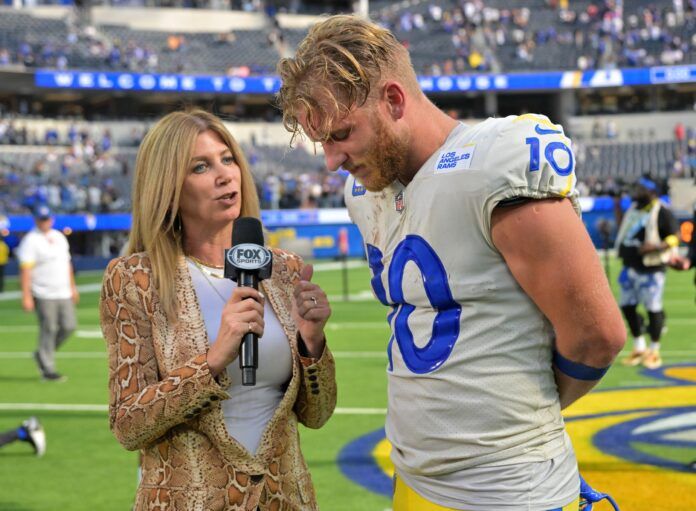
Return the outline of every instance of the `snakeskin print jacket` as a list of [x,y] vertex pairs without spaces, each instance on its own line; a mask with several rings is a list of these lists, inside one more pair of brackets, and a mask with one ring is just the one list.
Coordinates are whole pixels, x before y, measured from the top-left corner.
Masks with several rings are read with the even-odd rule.
[[135,499],[134,510],[184,511],[245,510],[318,510],[310,474],[299,446],[298,421],[310,428],[320,428],[333,412],[336,400],[335,365],[328,346],[319,360],[302,357],[298,354],[297,331],[290,314],[293,285],[298,280],[302,262],[299,256],[273,249],[273,277],[262,282],[263,291],[276,313],[289,340],[294,361],[291,378],[284,396],[264,432],[257,452],[253,456],[227,433],[220,402],[228,397],[229,379],[224,372],[213,379],[206,362],[208,343],[205,326],[185,260],[180,258],[175,279],[175,286],[180,306],[178,323],[172,324],[165,317],[152,284],[149,258],[143,253],[113,259],[104,274],[100,305],[101,326],[108,348],[109,372],[109,408],[110,426],[118,441],[128,450],[140,450],[142,477]]

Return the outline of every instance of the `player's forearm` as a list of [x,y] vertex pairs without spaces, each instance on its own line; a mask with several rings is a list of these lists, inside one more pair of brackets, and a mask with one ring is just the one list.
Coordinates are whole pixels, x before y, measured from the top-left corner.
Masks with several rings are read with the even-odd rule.
[[564,409],[586,394],[599,383],[600,379],[587,381],[576,379],[564,374],[556,367],[554,367],[555,378],[558,390],[561,409]]
[[670,248],[678,247],[680,242],[679,237],[675,235],[669,235],[664,239],[656,243],[644,242],[639,249],[639,253],[642,255],[649,254],[666,250]]
[[599,341],[590,346],[586,343],[576,343],[573,349],[564,348],[564,352],[554,351],[553,358],[553,367],[562,410],[590,391],[600,381],[623,346],[623,342],[614,342],[608,338],[605,342]]

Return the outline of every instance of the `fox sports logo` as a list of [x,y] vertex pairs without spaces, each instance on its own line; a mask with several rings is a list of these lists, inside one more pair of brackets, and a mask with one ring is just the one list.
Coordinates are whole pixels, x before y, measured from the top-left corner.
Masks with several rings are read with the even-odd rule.
[[246,243],[237,245],[227,252],[226,256],[229,263],[237,268],[251,270],[262,268],[266,266],[270,261],[272,256],[270,251],[260,245]]

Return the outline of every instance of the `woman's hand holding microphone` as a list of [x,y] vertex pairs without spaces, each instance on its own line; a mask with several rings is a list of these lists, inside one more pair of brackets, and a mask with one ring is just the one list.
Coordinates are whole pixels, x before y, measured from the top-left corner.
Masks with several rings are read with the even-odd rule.
[[[251,287],[237,287],[223,309],[220,326],[217,337],[207,354],[207,360],[211,373],[214,377],[221,373],[232,362],[238,357],[242,340],[245,334],[253,332],[261,338],[264,332],[264,295]],[[313,270],[312,265],[305,265],[301,271],[300,280],[294,288],[294,301],[292,305],[292,314],[302,340],[310,356],[318,359],[323,352],[325,343],[324,328],[331,314],[331,310],[325,292],[316,284],[311,281]]]
[[220,325],[217,337],[207,354],[207,360],[211,373],[215,377],[224,370],[238,356],[243,336],[252,331],[260,338],[263,334],[265,325],[264,318],[264,295],[259,291],[251,287],[237,287],[223,309]]

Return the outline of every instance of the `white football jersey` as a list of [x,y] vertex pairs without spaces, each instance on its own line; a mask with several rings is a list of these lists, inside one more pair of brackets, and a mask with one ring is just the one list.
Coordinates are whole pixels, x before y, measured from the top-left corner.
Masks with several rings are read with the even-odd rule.
[[475,467],[542,461],[557,457],[568,449],[552,367],[553,327],[515,280],[491,239],[491,212],[503,200],[521,197],[534,198],[569,197],[580,214],[575,187],[574,161],[569,138],[544,116],[530,114],[486,121],[474,126],[458,125],[407,186],[396,182],[380,192],[369,192],[351,177],[345,188],[347,206],[364,239],[372,274],[372,287],[379,300],[392,308],[388,317],[393,333],[388,346],[388,380],[389,404],[385,430],[393,448],[391,457],[398,471],[420,476],[437,476]]

